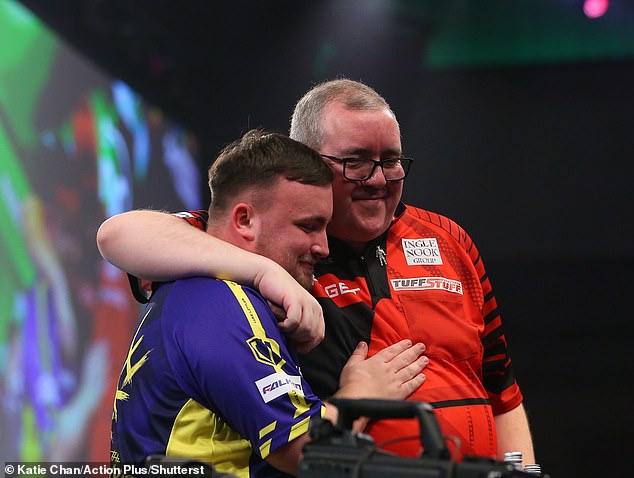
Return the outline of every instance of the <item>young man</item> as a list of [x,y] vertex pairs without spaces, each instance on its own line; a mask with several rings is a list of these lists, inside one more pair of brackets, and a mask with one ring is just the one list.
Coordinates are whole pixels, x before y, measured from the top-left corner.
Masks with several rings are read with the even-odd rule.
[[[330,256],[315,266],[317,281],[312,291],[322,307],[326,322],[326,339],[303,359],[302,367],[318,395],[326,398],[335,391],[340,371],[359,341],[369,341],[371,354],[404,338],[425,343],[430,362],[426,370],[426,382],[408,398],[432,403],[444,434],[460,441],[463,453],[502,458],[505,451],[522,451],[526,463],[534,460],[533,447],[521,393],[513,374],[495,296],[476,246],[461,227],[446,217],[400,203],[403,185],[411,160],[402,157],[399,125],[387,102],[367,85],[344,79],[323,83],[310,90],[296,105],[291,124],[291,136],[318,151],[334,172],[333,191],[334,203],[333,218],[328,227]],[[226,245],[208,239],[173,216],[152,212],[136,211],[107,220],[100,231],[100,250],[108,260],[137,275],[157,280],[185,275],[223,273],[255,285],[269,299],[283,306],[287,314],[285,326],[309,331],[307,336],[295,331],[306,350],[319,341],[321,330],[315,317],[310,300],[279,278],[279,270],[260,259],[230,267],[234,259]],[[370,424],[368,430],[377,442],[416,435],[416,423],[385,420]],[[406,456],[421,451],[416,440],[402,440],[391,448]],[[149,246],[167,252],[158,258],[142,252]]]
[[[323,415],[334,420],[337,410],[319,400],[302,376],[293,347],[289,347],[263,297],[254,290],[232,282],[205,277],[195,277],[161,284],[151,297],[133,339],[118,382],[113,415],[111,457],[113,463],[141,465],[150,454],[209,461],[217,470],[245,477],[283,476],[296,473],[303,444],[308,440],[308,424]],[[224,149],[209,171],[212,202],[208,213],[214,218],[206,233],[276,262],[306,289],[312,286],[314,265],[329,254],[325,229],[332,212],[331,171],[312,149],[281,135],[252,132]],[[403,399],[422,383],[426,358],[420,356],[423,346],[403,341],[366,361],[367,348],[359,346],[343,370],[338,397]]]

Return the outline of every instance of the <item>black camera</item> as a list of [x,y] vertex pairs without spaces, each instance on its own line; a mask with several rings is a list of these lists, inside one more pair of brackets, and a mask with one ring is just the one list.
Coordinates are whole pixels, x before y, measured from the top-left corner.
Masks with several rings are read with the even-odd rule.
[[[302,459],[300,463],[298,478],[402,478],[406,477],[427,478],[532,478],[544,477],[548,475],[529,473],[514,468],[511,464],[487,458],[477,457],[466,457],[460,462],[451,459],[450,453],[431,406],[427,403],[386,400],[360,400],[334,399],[330,401],[339,409],[339,417],[336,426],[327,420],[317,420],[310,428],[311,441],[304,446]],[[378,449],[369,435],[352,432],[352,422],[363,415],[373,419],[398,418],[418,418],[421,443],[423,447],[423,454],[417,458],[400,457]]]

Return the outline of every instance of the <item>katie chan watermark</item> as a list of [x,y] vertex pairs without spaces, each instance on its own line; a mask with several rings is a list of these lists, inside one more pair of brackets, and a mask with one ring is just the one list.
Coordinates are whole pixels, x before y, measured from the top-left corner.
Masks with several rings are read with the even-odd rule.
[[5,477],[53,477],[76,478],[90,477],[103,478],[144,477],[199,476],[206,476],[206,468],[203,464],[183,463],[155,463],[146,465],[93,463],[82,462],[66,463],[32,463],[8,462],[4,464]]

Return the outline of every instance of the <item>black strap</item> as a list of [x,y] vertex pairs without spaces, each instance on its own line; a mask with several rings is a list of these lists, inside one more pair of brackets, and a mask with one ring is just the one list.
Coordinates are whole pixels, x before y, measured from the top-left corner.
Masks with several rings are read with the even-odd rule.
[[146,292],[141,285],[141,279],[135,276],[128,273],[127,274],[132,293],[134,297],[139,303],[144,304],[148,303],[149,299]]

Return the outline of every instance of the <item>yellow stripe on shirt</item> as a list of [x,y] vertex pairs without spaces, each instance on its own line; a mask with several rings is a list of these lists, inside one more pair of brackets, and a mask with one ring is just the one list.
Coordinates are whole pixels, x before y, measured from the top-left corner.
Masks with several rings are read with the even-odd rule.
[[224,420],[191,398],[183,406],[175,419],[166,449],[166,455],[176,457],[186,457],[212,463],[215,469],[220,472],[230,473],[242,478],[249,478],[249,461],[252,451],[251,444],[230,427]]
[[282,372],[282,368],[286,361],[281,358],[279,345],[275,340],[268,338],[257,313],[253,305],[240,285],[235,282],[224,280],[238,301],[249,324],[254,335],[252,338],[247,341],[257,361],[270,366],[277,372]]

